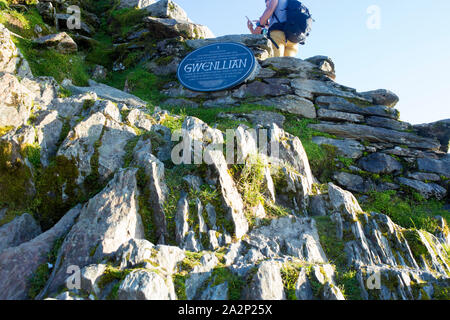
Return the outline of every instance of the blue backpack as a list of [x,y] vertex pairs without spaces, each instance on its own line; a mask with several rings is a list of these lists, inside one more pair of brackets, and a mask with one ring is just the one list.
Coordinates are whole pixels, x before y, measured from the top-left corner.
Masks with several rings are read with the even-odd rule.
[[[286,39],[294,43],[298,43],[304,45],[306,39],[309,35],[311,31],[313,19],[307,7],[303,5],[300,1],[296,0],[288,0],[287,11],[287,21],[283,23],[282,31],[285,33]],[[279,21],[279,20],[274,13],[274,17]]]

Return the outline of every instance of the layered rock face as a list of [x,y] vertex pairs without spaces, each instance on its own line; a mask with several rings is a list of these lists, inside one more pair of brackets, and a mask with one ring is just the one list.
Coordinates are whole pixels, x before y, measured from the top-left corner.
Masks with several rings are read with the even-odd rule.
[[[59,86],[53,78],[19,77],[19,67],[27,64],[11,59],[17,52],[8,30],[0,25],[0,39],[6,53],[0,56],[0,78],[5,84],[0,105],[6,131],[0,138],[0,299],[21,299],[224,300],[343,300],[347,299],[392,300],[447,299],[450,284],[449,231],[446,218],[434,217],[435,232],[404,228],[382,212],[364,212],[352,191],[360,196],[373,190],[392,190],[409,187],[429,199],[443,199],[447,197],[450,159],[445,150],[448,145],[448,121],[416,126],[401,122],[395,106],[399,98],[388,90],[361,92],[335,83],[335,66],[330,58],[319,56],[304,60],[292,58],[270,58],[273,53],[269,40],[258,36],[228,36],[223,38],[195,39],[195,25],[181,8],[171,1],[123,1],[119,2],[122,8],[138,8],[152,16],[141,23],[146,29],[123,42],[134,46],[145,33],[160,30],[167,39],[158,38],[153,68],[162,74],[172,75],[178,63],[189,50],[217,41],[236,41],[248,45],[254,52],[259,65],[252,79],[230,90],[205,94],[188,90],[171,81],[161,93],[165,95],[160,107],[148,108],[146,101],[131,94],[91,80],[88,87],[73,86],[68,80],[62,83],[74,93],[68,97],[57,97]],[[318,181],[301,139],[288,132],[287,123],[293,119],[299,122],[308,118],[309,129],[317,133],[311,141],[334,150],[331,160],[342,158],[352,159],[351,165],[332,165],[332,181]],[[192,110],[222,110],[215,120],[224,120],[234,131],[234,137],[227,136],[223,127],[192,116],[177,115],[162,108],[176,105]],[[237,112],[238,107],[245,104],[260,105],[261,110]],[[156,64],[156,59],[171,57],[168,65]],[[30,146],[39,146],[38,153],[26,152]],[[231,142],[234,146],[225,152],[223,147]],[[24,209],[26,200],[34,215]],[[261,149],[261,141],[270,145]]]

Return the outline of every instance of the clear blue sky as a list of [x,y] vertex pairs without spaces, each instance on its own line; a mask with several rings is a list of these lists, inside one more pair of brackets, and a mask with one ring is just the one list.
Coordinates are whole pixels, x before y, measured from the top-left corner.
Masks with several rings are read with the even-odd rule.
[[[313,31],[306,45],[300,48],[299,58],[305,58],[317,55],[326,55],[332,58],[336,64],[337,82],[363,91],[382,88],[389,89],[399,95],[401,101],[397,106],[401,113],[401,120],[415,124],[436,121],[450,117],[450,0],[433,0],[429,1],[417,0],[306,0],[302,2],[309,7],[316,21],[313,26]],[[183,7],[193,21],[208,26],[216,36],[235,34],[248,33],[245,16],[255,19],[259,18],[265,7],[264,0],[173,0]],[[381,20],[380,29],[368,29],[367,22],[369,15],[366,10],[372,5],[377,5],[381,11]]]

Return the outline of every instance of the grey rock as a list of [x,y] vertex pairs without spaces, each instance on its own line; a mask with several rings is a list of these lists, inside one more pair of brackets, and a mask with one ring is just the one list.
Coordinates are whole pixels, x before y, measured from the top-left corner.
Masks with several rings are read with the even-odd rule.
[[160,37],[161,39],[172,38],[180,36],[186,37],[190,39],[215,38],[213,34],[208,27],[190,22],[190,21],[174,19],[166,18],[145,17],[144,21],[148,30],[153,33],[156,37]]
[[280,270],[281,267],[279,263],[275,261],[265,261],[260,264],[257,272],[253,278],[249,290],[248,299],[253,300],[285,300],[286,298],[284,291]]
[[201,294],[200,299],[201,300],[228,300],[228,291],[229,293],[228,286],[228,282],[224,282],[215,286],[211,286],[211,284],[209,285],[205,291]]
[[181,61],[181,59],[176,57],[166,64],[160,64],[154,61],[149,62],[146,66],[147,69],[156,75],[165,76],[172,74],[176,75],[178,68],[179,64]]
[[181,245],[184,241],[189,229],[188,221],[189,205],[187,198],[187,194],[183,194],[180,198],[177,205],[177,210],[175,216],[175,223],[176,229],[175,237],[177,244]]
[[321,108],[317,112],[317,117],[322,120],[327,120],[337,122],[349,122],[360,123],[364,122],[364,117],[361,115],[343,112]]
[[147,103],[139,98],[133,95],[109,86],[99,83],[89,79],[89,87],[79,87],[75,86],[68,81],[62,84],[76,94],[81,94],[90,92],[94,92],[98,97],[118,103],[124,103],[129,106],[139,107],[143,107],[147,105]]
[[195,191],[199,191],[201,190],[200,188],[204,183],[202,179],[202,178],[199,177],[194,175],[188,175],[182,178],[184,179],[182,180],[186,181],[186,182],[191,189]]
[[47,109],[53,110],[57,110],[60,117],[67,118],[71,118],[77,115],[80,115],[83,110],[85,104],[91,103],[97,99],[97,95],[93,92],[85,92],[87,93],[78,94],[64,99],[60,98],[55,99],[52,104]]
[[413,126],[419,135],[426,137],[433,138],[437,138],[440,142],[442,146],[440,150],[446,153],[449,151],[450,129],[450,119],[447,119],[439,121],[433,123],[416,125]]
[[46,232],[41,234],[30,241],[21,244],[21,245],[3,250],[0,254],[0,299],[5,300],[23,300],[28,298],[28,291],[30,287],[28,280],[34,273],[40,265],[47,262],[47,254],[52,250],[54,242],[65,235],[73,225],[80,212],[81,206],[77,206],[64,215],[58,223]]
[[349,192],[344,190],[337,186],[332,183],[328,183],[328,190],[330,201],[330,203],[335,211],[342,213],[344,218],[349,218],[353,220],[353,221],[357,220],[357,214],[363,211],[362,210],[358,202],[354,196]]
[[[136,137],[136,132],[129,126],[120,124],[120,123],[107,118],[102,134],[100,142],[101,144],[98,150],[99,157],[98,160],[98,172],[102,180],[106,180],[118,169],[122,167],[124,163],[124,157],[126,153],[125,147],[130,139]],[[117,107],[114,108],[118,111]]]
[[203,104],[204,107],[210,108],[228,106],[235,105],[237,102],[238,101],[229,96],[225,96],[227,97],[220,97],[216,99],[212,100],[205,101]]
[[197,240],[196,235],[194,231],[189,231],[186,235],[184,241],[183,248],[188,251],[195,252],[200,252],[202,249],[201,243]]
[[200,260],[200,265],[196,265],[190,274],[190,277],[185,281],[186,289],[186,294],[187,300],[195,300],[200,293],[199,290],[207,279],[211,276],[213,268],[217,265],[218,261],[216,257],[213,253],[205,253]]
[[155,250],[153,244],[148,241],[144,239],[131,239],[127,242],[122,244],[115,254],[116,262],[121,269],[130,268],[134,268],[143,263],[147,260],[151,259]]
[[185,252],[181,249],[179,247],[162,245],[158,245],[156,248],[156,254],[150,258],[155,264],[159,266],[159,268],[165,272],[165,273],[172,274],[177,272],[177,267],[178,263],[182,261],[185,257]]
[[438,160],[427,158],[423,158],[417,159],[418,168],[421,172],[422,171],[434,173],[445,176],[445,177],[450,178],[450,158],[447,154],[447,156],[442,159],[443,160]]
[[0,24],[0,72],[9,73],[17,75],[22,77],[26,77],[33,78],[30,67],[20,51],[15,45],[11,37],[11,32],[2,24]]
[[292,80],[291,85],[294,89],[299,89],[308,91],[312,93],[316,96],[333,96],[358,99],[367,102],[368,100],[356,92],[356,90],[351,90],[332,81],[327,81],[311,80],[299,78]]
[[118,7],[119,9],[128,8],[136,8],[136,7],[140,9],[144,8],[156,2],[158,0],[120,0],[120,4],[119,2]]
[[32,99],[31,92],[19,82],[18,78],[12,74],[8,73],[0,73],[0,87],[9,89],[0,91],[0,127],[6,127],[10,126],[17,127],[25,123],[30,115],[32,104]]
[[241,86],[232,93],[233,97],[242,99],[252,97],[280,96],[286,95],[291,91],[289,86],[284,84],[273,84],[267,83],[260,81],[255,81],[248,84],[245,84]]
[[358,161],[358,166],[362,168],[365,172],[366,171],[378,174],[384,174],[397,173],[403,170],[403,167],[400,162],[396,160],[392,157],[383,153],[374,153],[363,158]]
[[58,150],[57,156],[63,156],[70,160],[70,159],[74,159],[79,172],[79,176],[76,183],[81,184],[84,180],[84,178],[90,174],[92,169],[90,161],[95,151],[94,144],[100,140],[106,120],[106,117],[101,113],[96,113],[77,124],[70,132]]
[[394,107],[398,102],[399,101],[399,97],[394,93],[388,90],[384,89],[380,89],[378,90],[370,91],[361,93],[361,94],[369,99],[372,99],[374,104],[382,105],[390,107]]
[[323,195],[315,195],[310,197],[310,201],[309,208],[308,213],[309,211],[310,216],[326,216],[328,211],[326,206],[326,202]]
[[300,272],[299,271],[299,276],[296,283],[295,284],[295,289],[296,289],[295,293],[298,300],[313,300],[314,296],[313,295],[312,288],[308,279],[307,274],[306,268],[302,268]]
[[56,264],[51,278],[48,283],[48,289],[50,293],[54,292],[58,287],[64,283],[67,267],[71,265],[77,265],[81,268],[104,258],[116,252],[122,244],[127,243],[131,238],[144,239],[144,232],[137,201],[138,192],[135,175],[138,169],[120,169],[104,190],[91,199],[83,206],[78,221],[67,235],[58,255],[58,259],[64,255],[63,262]]
[[408,172],[407,177],[412,179],[419,180],[425,182],[429,181],[434,182],[439,182],[441,179],[439,175],[431,173],[415,172]]
[[293,256],[311,263],[326,263],[327,259],[320,244],[319,238],[314,220],[310,218],[296,218],[292,216],[272,220],[270,226],[263,226],[253,230],[249,235],[249,239],[245,240],[250,246],[258,250],[265,256],[269,258],[276,258],[285,255]]
[[121,122],[121,116],[120,111],[117,105],[112,102],[108,100],[98,100],[93,103],[93,104],[88,111],[91,114],[95,114],[93,113],[99,112],[103,113],[106,117],[117,122]]
[[179,5],[174,2],[170,0],[161,0],[155,3],[151,3],[146,5],[141,4],[142,8],[148,12],[151,16],[159,18],[166,18],[180,20],[189,21],[188,15],[186,13]]
[[330,78],[334,80],[336,78],[335,71],[335,65],[331,58],[330,58],[326,56],[316,56],[308,58],[305,61],[315,64],[319,69],[327,74]]
[[421,181],[409,179],[401,177],[397,178],[397,180],[400,184],[405,185],[414,189],[418,192],[425,198],[427,199],[431,197],[434,197],[440,200],[444,198],[447,194],[447,190],[444,188],[434,183],[428,183],[428,184]]
[[[299,182],[294,189],[297,191],[298,205],[306,206],[307,198],[311,193],[313,181],[313,177],[307,156],[300,139],[289,134],[275,125],[277,124],[272,124],[269,131],[269,141],[276,142],[273,144],[278,146],[278,150],[275,150],[271,150],[270,159],[273,163],[282,167],[286,167],[287,166],[292,168],[296,171],[289,175]],[[278,151],[278,155],[274,153]]]
[[120,286],[118,292],[118,298],[121,300],[170,300],[170,291],[163,277],[156,273],[148,270],[136,270],[128,274]]
[[372,105],[371,103],[364,100],[360,100],[360,98],[356,98],[362,102],[358,103],[358,104],[345,99],[347,97],[333,96],[320,96],[316,99],[316,103],[319,105],[328,107],[328,109],[338,111],[370,116],[375,116],[393,119],[399,119],[399,112],[395,109],[380,105]]
[[78,51],[78,47],[74,40],[65,32],[60,32],[62,33],[47,35],[36,39],[32,42],[40,46],[44,46],[48,48],[53,48],[57,51],[62,54],[69,54],[74,53]]
[[236,238],[241,238],[248,230],[248,223],[244,213],[244,207],[242,199],[231,176],[230,176],[225,158],[221,151],[213,150],[207,150],[205,155],[211,162],[211,166],[212,168],[218,176],[221,189],[222,198],[229,215],[234,224],[234,230]]
[[132,125],[140,129],[146,130],[147,131],[151,131],[151,129],[153,125],[153,121],[154,121],[149,115],[138,109],[132,109],[128,115],[127,118],[128,122]]
[[198,108],[199,106],[199,104],[195,102],[186,99],[182,99],[170,98],[161,103],[161,106],[175,106],[179,107]]
[[333,285],[333,286],[328,283],[327,282],[324,286],[323,291],[323,299],[326,300],[345,300],[345,298],[339,288]]
[[348,158],[356,159],[360,158],[363,154],[365,147],[357,141],[352,139],[346,139],[342,140],[327,138],[319,136],[312,137],[313,142],[319,145],[325,144],[335,146],[337,149],[337,155],[339,155]]
[[345,172],[338,172],[334,173],[333,178],[340,186],[344,187],[349,190],[361,193],[364,193],[369,191],[369,189],[363,178],[357,175],[352,174]]
[[429,150],[435,150],[439,149],[440,145],[438,141],[421,137],[411,133],[403,132],[381,128],[377,128],[364,125],[354,124],[337,124],[324,122],[319,124],[312,124],[307,126],[319,131],[339,136],[339,137],[370,141],[370,142],[389,143],[404,145],[414,148]]
[[7,248],[14,247],[31,240],[41,234],[41,229],[39,225],[29,213],[25,213],[10,222],[1,226],[0,229],[0,252]]
[[50,158],[56,155],[57,149],[57,144],[59,141],[63,125],[63,123],[58,117],[57,111],[45,111],[38,114],[38,118],[35,124],[37,135],[37,140],[41,148],[40,155],[41,153],[41,162],[44,167],[48,166]]
[[217,230],[216,223],[216,212],[214,206],[208,203],[207,205],[206,203],[205,209],[207,213],[208,217],[208,220],[211,225],[213,230]]
[[309,100],[295,95],[288,95],[281,97],[276,97],[256,102],[261,105],[273,107],[283,111],[308,118],[313,119],[317,117],[316,110],[313,103]]
[[8,133],[1,137],[1,140],[10,141],[18,145],[32,145],[35,143],[36,139],[36,132],[33,126],[22,126],[16,130],[12,130],[8,132]]
[[98,286],[98,281],[105,271],[107,266],[104,264],[92,264],[94,265],[89,265],[85,267],[81,270],[81,280],[80,282],[82,290],[88,293],[93,293],[98,296],[100,293],[100,289]]
[[366,121],[367,125],[375,127],[379,127],[400,131],[402,131],[410,129],[411,125],[408,123],[382,117],[375,116],[371,116],[366,118]]
[[219,248],[219,245],[218,240],[216,236],[216,231],[213,230],[209,230],[208,233],[210,248],[210,249],[215,250]]
[[313,71],[317,67],[315,65],[309,62],[299,59],[291,57],[275,57],[273,58],[265,59],[261,65],[264,68],[269,68],[277,70],[279,72],[286,73],[290,73],[293,77],[298,78],[307,79],[309,72]]

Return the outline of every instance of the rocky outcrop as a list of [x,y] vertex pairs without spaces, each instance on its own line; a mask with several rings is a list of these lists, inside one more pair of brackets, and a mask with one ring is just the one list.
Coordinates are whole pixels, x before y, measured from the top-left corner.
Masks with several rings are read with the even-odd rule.
[[47,286],[49,292],[53,292],[63,285],[66,278],[68,266],[75,265],[81,268],[89,264],[99,261],[118,250],[121,245],[134,238],[139,239],[145,237],[136,197],[138,193],[135,176],[138,169],[118,170],[114,178],[103,191],[86,203],[81,210],[78,220],[65,238],[58,255],[57,263]]
[[89,80],[89,87],[78,87],[73,85],[70,81],[63,82],[62,85],[66,87],[76,94],[84,94],[92,92],[96,94],[100,98],[106,99],[112,101],[116,103],[123,103],[130,106],[138,107],[142,107],[146,105],[146,102],[139,98],[133,95],[101,83],[98,83],[92,80]]
[[2,24],[0,24],[0,72],[5,73],[10,73],[16,75],[20,77],[33,77],[31,70],[26,60],[20,51],[15,45],[11,37],[11,32]]
[[39,235],[41,232],[40,226],[38,224],[30,214],[24,212],[24,214],[16,218],[12,221],[0,227],[0,252],[5,249],[12,247],[14,247],[31,240]]
[[2,251],[0,254],[0,299],[5,300],[23,300],[28,298],[28,291],[30,287],[29,279],[41,264],[47,263],[47,255],[53,247],[55,241],[65,235],[73,225],[80,212],[81,206],[77,206],[71,210],[53,227],[30,241],[23,243],[18,246],[12,247]]
[[53,48],[57,51],[62,54],[70,54],[76,52],[78,49],[78,47],[74,40],[73,40],[67,33],[63,32],[61,33],[48,35],[34,40],[35,45],[43,46],[49,48]]

